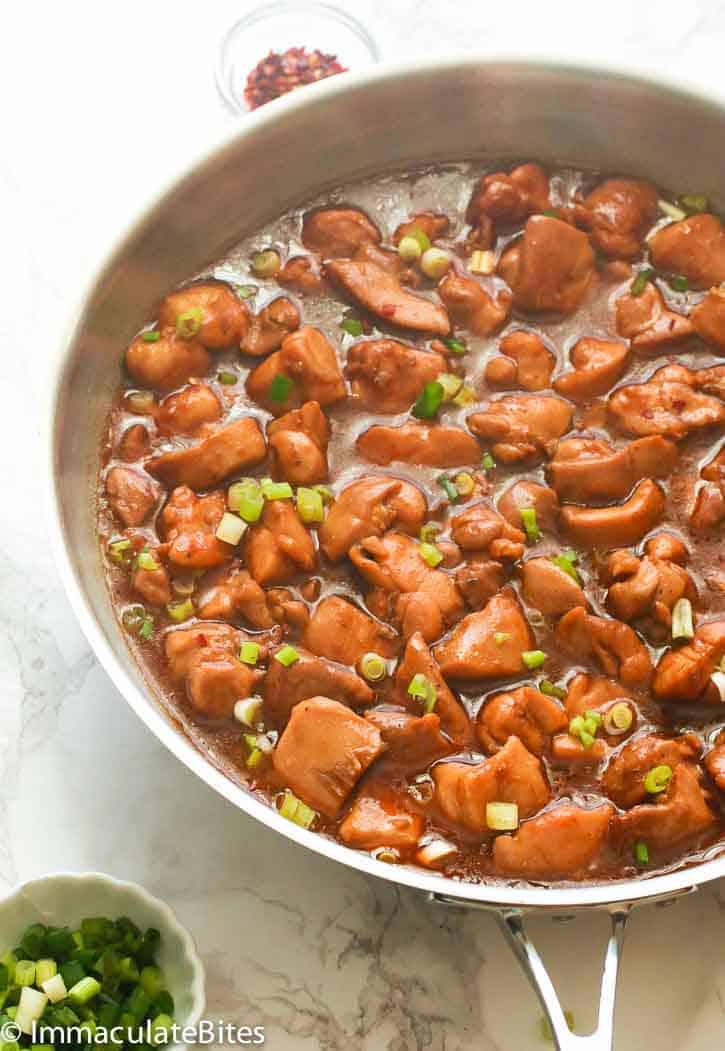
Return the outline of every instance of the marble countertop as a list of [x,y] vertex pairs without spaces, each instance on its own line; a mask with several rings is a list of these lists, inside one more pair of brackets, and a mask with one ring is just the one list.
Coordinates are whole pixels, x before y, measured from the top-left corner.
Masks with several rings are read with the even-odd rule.
[[[52,869],[99,869],[139,881],[169,901],[195,934],[208,967],[208,1018],[266,1026],[267,1046],[278,1051],[473,1051],[542,1048],[539,1008],[491,916],[434,909],[412,893],[369,880],[282,840],[217,797],[159,745],[121,699],[97,663],[76,624],[53,566],[42,511],[45,468],[40,434],[45,404],[46,363],[57,347],[64,320],[114,236],[187,156],[235,125],[216,95],[211,71],[222,31],[251,5],[225,0],[209,4],[130,0],[121,5],[67,0],[63,4],[15,5],[5,19],[0,85],[6,101],[0,177],[3,223],[0,383],[4,410],[0,419],[0,779],[0,889]],[[462,49],[612,58],[724,88],[725,3],[611,0],[607,4],[521,1],[513,8],[470,0],[357,0],[348,7],[373,28],[387,59]],[[725,884],[685,898],[672,908],[635,914],[627,940],[617,1018],[618,1048],[705,1051],[719,1044],[725,1029]],[[606,921],[592,915],[564,924],[537,918],[533,929],[580,1032],[592,1024]]]

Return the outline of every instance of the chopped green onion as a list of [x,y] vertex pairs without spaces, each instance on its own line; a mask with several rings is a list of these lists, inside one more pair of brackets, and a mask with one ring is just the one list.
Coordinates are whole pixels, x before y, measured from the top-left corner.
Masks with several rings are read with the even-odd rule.
[[257,286],[251,285],[234,285],[235,291],[239,298],[245,300],[253,298],[257,295],[258,291]]
[[[233,712],[235,719],[244,725],[250,728],[256,728],[260,722],[260,717],[263,706],[263,701],[261,697],[255,696],[239,700],[235,704]],[[255,738],[253,748],[257,747]]]
[[434,418],[444,398],[444,389],[442,384],[437,381],[431,381],[426,383],[412,409],[412,413],[417,417],[423,419],[430,419]]
[[237,383],[238,379],[237,373],[231,371],[223,370],[218,373],[217,378],[220,383],[224,385],[233,385]]
[[702,194],[686,194],[678,197],[678,202],[688,214],[699,214],[709,211],[709,201],[706,195]]
[[681,597],[674,605],[672,613],[672,639],[685,638],[690,639],[694,638],[694,630],[692,606],[690,600]]
[[15,969],[15,974],[14,983],[20,987],[31,986],[35,983],[36,975],[36,965],[35,961],[25,960],[18,960]]
[[469,269],[472,273],[479,274],[486,276],[491,275],[494,271],[496,263],[496,257],[495,252],[488,250],[475,250],[471,255],[468,264]]
[[350,336],[356,338],[363,334],[364,329],[362,321],[356,318],[351,317],[343,320],[340,327]]
[[383,679],[387,673],[387,666],[385,661],[381,656],[374,652],[368,652],[360,659],[360,670],[364,678],[370,682],[377,682]]
[[55,960],[43,958],[37,960],[36,965],[35,984],[41,987],[43,982],[51,978],[57,974],[57,965]]
[[256,735],[245,734],[243,737],[248,749],[247,757],[245,761],[248,768],[252,769],[258,765],[264,759],[264,754],[261,749],[257,746],[257,739]]
[[67,997],[67,989],[65,983],[61,974],[57,973],[41,983],[41,987],[51,1003],[55,1004],[63,1000]]
[[240,662],[253,666],[258,663],[260,652],[260,644],[250,641],[246,641],[241,644],[239,655]]
[[583,746],[587,749],[591,748],[594,743],[597,733],[602,721],[600,713],[592,711],[588,711],[583,715],[578,715],[571,719],[569,725],[569,734],[579,740]]
[[48,1002],[47,994],[27,986],[22,988],[14,1020],[17,1027],[26,1035],[32,1034],[35,1023],[37,1023],[44,1011]]
[[521,658],[523,663],[529,670],[533,670],[543,665],[546,660],[546,653],[540,650],[532,650],[530,651],[523,651],[521,654]]
[[416,241],[420,249],[420,255],[432,247],[430,239],[423,229],[417,226],[414,226],[407,232],[406,237],[410,237]]
[[264,495],[258,482],[252,478],[232,484],[229,488],[227,494],[227,500],[230,509],[235,512],[248,523],[256,522],[260,518],[264,505]]
[[595,736],[603,722],[601,713],[595,710],[587,710],[584,714],[584,727],[586,731]]
[[201,328],[204,321],[204,315],[202,309],[198,307],[194,307],[178,315],[176,319],[176,332],[179,338],[186,340],[190,339],[197,335]]
[[167,612],[172,621],[176,623],[180,623],[194,616],[195,610],[193,601],[189,598],[182,601],[174,602],[170,603],[166,606]]
[[574,564],[578,561],[577,553],[571,550],[567,550],[556,556],[552,557],[551,561],[574,580],[578,585],[580,582],[580,578]]
[[458,338],[451,337],[444,340],[444,345],[456,355],[464,355],[468,349],[464,341]]
[[115,563],[122,564],[128,561],[128,554],[132,547],[130,539],[123,539],[109,544],[108,548],[109,556]]
[[663,764],[652,768],[646,775],[644,779],[644,786],[646,791],[651,794],[658,794],[665,791],[673,775],[672,767]]
[[293,380],[284,374],[278,373],[273,379],[270,385],[268,395],[270,400],[279,403],[287,402],[294,385]]
[[329,486],[322,484],[318,484],[313,487],[315,491],[319,493],[323,501],[323,504],[328,504],[334,502],[334,492]]
[[144,620],[138,632],[140,638],[147,641],[153,636],[154,620],[151,615],[147,615]]
[[318,816],[316,812],[297,797],[290,790],[286,790],[281,804],[279,808],[280,815],[303,828],[310,828]]
[[559,214],[558,210],[553,208],[549,208],[542,211],[540,214],[546,217],[553,218],[559,218]]
[[436,523],[430,522],[425,524],[420,528],[419,537],[421,543],[434,543],[440,530],[440,526]]
[[659,209],[662,213],[674,221],[680,221],[686,218],[686,213],[680,208],[668,201],[661,199],[658,202]]
[[131,391],[125,395],[125,401],[127,406],[130,411],[141,415],[149,414],[153,411],[155,403],[155,398],[153,392],[144,390]]
[[86,976],[68,990],[68,997],[74,1005],[82,1006],[86,1004],[101,991],[101,985],[94,977]]
[[275,482],[268,478],[261,479],[261,489],[265,499],[270,501],[282,499],[291,499],[294,494],[291,485],[287,482]]
[[494,641],[497,646],[501,646],[511,639],[512,636],[511,633],[505,632],[494,632]]
[[405,236],[400,241],[398,245],[398,254],[403,261],[409,262],[413,262],[419,259],[422,254],[422,249],[418,240],[412,236]]
[[540,539],[542,535],[537,522],[536,510],[532,507],[524,507],[520,509],[520,514],[526,535],[530,543],[535,543]]
[[255,254],[252,260],[251,267],[255,275],[260,278],[271,278],[275,276],[281,268],[281,259],[279,253],[273,249],[269,249]]
[[302,521],[306,524],[316,524],[324,522],[324,508],[321,494],[314,488],[298,487],[296,497],[296,503],[297,511]]
[[435,544],[427,542],[420,543],[420,554],[424,561],[433,569],[443,561],[443,554]]
[[490,802],[486,804],[485,817],[487,826],[490,830],[497,831],[513,831],[517,829],[519,824],[518,804],[514,803],[499,802]]
[[280,650],[275,653],[274,658],[276,660],[285,667],[289,667],[299,659],[299,654],[295,648],[288,644],[283,646]]
[[224,512],[215,532],[216,538],[231,545],[237,545],[247,529],[247,525],[239,516],[229,512]]
[[640,866],[646,866],[649,862],[649,852],[647,844],[643,841],[639,841],[634,844],[633,852],[636,863]]
[[138,555],[136,559],[136,566],[140,569],[151,572],[155,571],[161,568],[153,554],[147,550],[142,550]]
[[443,388],[443,401],[452,401],[460,391],[463,386],[463,379],[457,375],[452,373],[443,373],[438,375],[436,382],[438,382]]
[[417,673],[410,681],[407,692],[411,696],[421,701],[426,713],[432,712],[435,707],[437,699],[437,691],[434,685],[426,676],[421,673]]
[[143,332],[141,337],[143,341],[151,343],[152,342],[156,342],[160,340],[161,334],[158,330],[148,330]]
[[634,716],[631,705],[624,701],[615,703],[604,715],[603,722],[605,731],[611,735],[618,735],[624,733],[629,730],[633,722]]
[[687,292],[689,289],[689,282],[687,277],[683,275],[674,275],[669,280],[669,284],[675,291],[682,292]]
[[635,297],[639,296],[644,292],[647,285],[655,276],[655,271],[649,267],[640,271],[634,279],[630,287],[630,294]]
[[126,608],[122,615],[122,622],[125,628],[133,634],[139,635],[142,639],[147,640],[153,633],[154,621],[152,616],[146,610],[144,606],[139,604]]
[[560,700],[566,699],[567,691],[562,687],[555,684],[548,679],[544,679],[539,683],[538,688],[540,692],[546,695],[554,697]]
[[448,271],[451,264],[451,257],[449,253],[439,248],[431,247],[423,252],[420,261],[420,267],[424,274],[432,280],[440,280]]
[[168,1014],[162,1013],[157,1016],[150,1024],[151,1045],[157,1046],[161,1043],[166,1043],[170,1037],[173,1027],[173,1020]]
[[453,404],[459,407],[466,407],[476,402],[477,400],[477,395],[475,391],[471,386],[464,384],[452,400]]
[[494,469],[496,465],[494,458],[490,452],[487,452],[482,455],[481,465],[485,471],[489,471]]
[[139,984],[149,997],[152,1002],[156,1001],[158,996],[163,990],[163,977],[159,968],[155,966],[146,966],[141,971],[139,977]]
[[471,495],[475,487],[475,481],[472,475],[467,472],[461,472],[454,478],[454,483],[459,495],[464,496]]
[[450,502],[455,502],[459,499],[459,494],[454,484],[447,475],[443,474],[436,479],[438,483],[443,489],[447,496]]

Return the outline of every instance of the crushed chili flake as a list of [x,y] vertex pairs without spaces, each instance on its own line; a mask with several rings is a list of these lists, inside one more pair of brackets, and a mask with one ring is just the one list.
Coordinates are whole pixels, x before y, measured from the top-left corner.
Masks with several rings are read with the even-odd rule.
[[253,110],[270,101],[299,87],[313,83],[333,75],[347,71],[335,55],[323,53],[317,49],[310,51],[303,47],[293,47],[282,53],[272,51],[254,67],[248,75],[244,95],[248,107]]

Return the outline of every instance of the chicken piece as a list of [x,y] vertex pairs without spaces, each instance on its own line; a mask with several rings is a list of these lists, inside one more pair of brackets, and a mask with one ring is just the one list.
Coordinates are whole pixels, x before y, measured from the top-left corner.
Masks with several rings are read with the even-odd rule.
[[555,355],[547,348],[541,337],[534,333],[521,329],[508,334],[500,341],[499,348],[500,354],[488,360],[484,375],[487,384],[494,389],[520,388],[529,391],[539,391],[549,387],[552,373],[556,363]]
[[694,763],[679,763],[665,791],[657,795],[655,802],[639,804],[617,818],[617,830],[620,836],[628,841],[643,841],[651,848],[669,849],[679,843],[695,840],[712,827],[717,820],[702,789],[700,769]]
[[525,311],[571,314],[579,307],[590,290],[595,277],[594,256],[587,235],[559,219],[538,215],[527,220],[523,236],[505,251],[500,261],[498,271],[512,290],[514,306]]
[[595,872],[597,862],[606,843],[614,810],[610,805],[601,805],[591,809],[566,802],[524,823],[514,835],[498,836],[493,845],[493,857],[496,870],[503,875],[532,879],[583,879]]
[[139,567],[133,571],[131,582],[132,588],[143,600],[146,605],[157,607],[165,606],[172,601],[171,586],[168,571],[164,565],[160,564],[156,569],[146,569]]
[[714,747],[705,755],[704,764],[710,776],[721,791],[725,791],[725,734],[721,731],[714,743]]
[[627,550],[614,551],[609,557],[607,564],[607,577],[609,584],[607,596],[607,608],[618,619],[628,622],[644,618],[651,619],[657,625],[666,628],[668,633],[672,623],[672,609],[678,600],[685,598],[694,603],[697,599],[697,591],[691,578],[683,566],[669,558],[658,557],[653,552],[657,550],[657,545],[650,540],[645,547],[645,554],[639,557]]
[[511,736],[503,747],[491,757],[477,763],[453,761],[440,762],[431,770],[435,786],[435,801],[447,820],[481,837],[489,832],[486,818],[487,803],[498,802],[514,803],[518,806],[520,818],[526,818],[542,809],[551,800],[551,790],[539,759],[532,755],[516,736]]
[[698,488],[694,507],[690,516],[690,527],[696,530],[703,531],[713,529],[719,525],[725,517],[725,447],[701,469],[700,476],[705,482]]
[[393,339],[376,339],[358,342],[349,349],[345,374],[351,382],[352,393],[362,408],[377,413],[397,413],[405,411],[413,405],[427,383],[436,379],[439,374],[447,371],[446,359],[439,354],[420,350]]
[[388,476],[366,476],[348,485],[336,498],[318,532],[320,547],[327,558],[335,562],[346,555],[351,546],[366,537],[379,536],[394,526],[397,531],[417,535],[427,515],[427,504],[424,494],[412,483]]
[[711,680],[712,673],[718,668],[725,654],[725,620],[714,620],[697,627],[692,641],[675,649],[670,649],[661,656],[656,668],[652,688],[655,699],[662,702],[694,703],[699,702],[710,704],[722,703],[719,690]]
[[476,278],[449,271],[438,284],[438,293],[453,323],[479,337],[490,336],[504,325],[509,315],[511,306],[511,296],[507,289],[500,289],[494,298]]
[[208,349],[220,349],[238,344],[245,336],[249,323],[249,313],[245,305],[225,283],[214,281],[203,281],[189,286],[167,296],[161,303],[158,314],[158,322],[161,329],[174,328],[183,323],[184,316],[190,313],[193,320],[200,319],[200,327],[195,334],[196,340]]
[[610,340],[603,340],[586,337],[577,341],[570,353],[570,360],[573,370],[563,374],[554,381],[553,386],[557,393],[578,403],[607,393],[621,377],[625,370],[629,352],[626,344]]
[[150,436],[145,424],[137,423],[126,428],[123,432],[119,441],[118,456],[127,462],[139,460],[148,454],[150,447]]
[[271,500],[266,502],[259,522],[248,530],[245,537],[245,562],[254,580],[263,587],[288,582],[300,573],[309,573],[315,568],[316,554],[312,537],[301,521],[295,508],[290,500]]
[[550,559],[545,557],[529,559],[521,566],[522,594],[527,605],[539,610],[544,616],[559,617],[575,607],[587,607],[587,600],[583,590],[573,578]]
[[415,212],[409,219],[399,225],[393,233],[392,242],[397,246],[404,237],[409,235],[416,230],[422,231],[428,238],[432,242],[448,233],[450,226],[449,218],[444,214],[429,211]]
[[698,214],[662,227],[650,240],[649,246],[652,263],[657,270],[686,277],[691,288],[708,288],[725,282],[725,231],[718,216],[710,214]]
[[336,595],[322,600],[315,610],[303,635],[302,644],[313,653],[352,667],[368,652],[374,652],[386,659],[396,657],[400,642],[399,636],[388,626],[379,623],[350,602]]
[[555,631],[555,640],[562,649],[579,660],[595,658],[606,675],[618,679],[626,686],[647,686],[652,676],[652,666],[648,651],[633,629],[619,621],[591,615],[582,607],[575,607],[558,622]]
[[287,667],[275,660],[270,661],[263,687],[265,721],[280,730],[286,725],[293,709],[298,703],[316,696],[323,696],[353,708],[368,706],[374,702],[375,695],[361,677],[344,665],[309,653],[297,647],[298,659]]
[[571,719],[590,710],[602,711],[609,709],[616,701],[631,700],[631,691],[616,680],[602,676],[579,673],[568,683],[565,704],[568,718]]
[[381,241],[381,233],[363,211],[353,208],[319,208],[306,213],[303,219],[301,239],[307,249],[325,259],[351,258],[362,245],[370,243],[377,244]]
[[693,374],[694,383],[697,388],[705,393],[714,395],[725,400],[725,364],[721,364],[714,366],[696,370]]
[[287,725],[273,754],[274,771],[303,801],[330,819],[337,816],[359,779],[385,748],[378,730],[368,722],[337,701],[318,696],[300,702],[293,708]]
[[218,397],[206,383],[192,383],[161,400],[156,416],[156,421],[160,434],[170,434],[195,435],[208,424],[214,423],[221,418],[222,410]]
[[483,411],[468,416],[467,423],[473,433],[491,443],[491,450],[495,458],[506,464],[519,462],[523,460],[538,460],[548,456],[554,451],[557,439],[569,430],[572,420],[572,410],[568,403],[559,398],[536,395],[517,395],[506,397],[488,404]]
[[435,648],[434,654],[444,678],[472,680],[514,676],[523,672],[522,652],[530,650],[534,647],[535,639],[513,590],[505,588],[492,598],[483,610],[469,614],[453,629],[448,638]]
[[[268,609],[275,623],[288,626],[294,629],[296,633],[304,630],[309,622],[310,614],[306,603],[300,599],[294,597],[293,591],[283,588],[271,588],[266,591]],[[299,588],[300,594],[305,587],[305,582],[300,582]]]
[[[283,339],[281,349],[271,354],[250,373],[246,382],[247,392],[252,399],[275,416],[279,416],[291,409],[300,407],[305,401],[317,401],[323,408],[346,398],[346,389],[334,347],[319,330],[306,326],[288,335]],[[279,382],[283,381],[284,389],[276,390]],[[292,382],[290,386],[284,380]]]
[[474,438],[461,428],[436,424],[431,425],[411,422],[398,427],[372,426],[358,437],[356,444],[359,453],[368,461],[383,466],[396,462],[403,462],[425,467],[451,468],[479,463],[481,453],[479,445]]
[[518,528],[522,522],[521,509],[531,508],[535,511],[537,524],[540,530],[551,532],[556,530],[559,512],[559,505],[556,493],[547,486],[540,483],[523,479],[513,483],[501,496],[498,503],[498,511],[510,524]]
[[664,513],[666,500],[663,490],[649,478],[639,483],[629,499],[620,505],[598,508],[567,506],[563,507],[560,515],[562,526],[577,546],[611,548],[635,543],[655,526]]
[[506,574],[503,566],[499,561],[474,558],[465,562],[455,572],[455,581],[467,607],[472,610],[482,610],[488,602],[504,585],[506,578]]
[[678,440],[697,430],[722,424],[725,420],[725,406],[716,398],[696,390],[696,374],[683,366],[667,366],[658,370],[647,382],[621,387],[609,398],[608,411],[616,426],[627,434],[644,435],[656,434]]
[[585,747],[581,740],[567,732],[555,735],[551,744],[551,760],[554,765],[580,769],[595,769],[607,758],[611,750],[605,739],[596,738],[591,746]]
[[454,751],[454,746],[441,732],[441,719],[437,713],[428,713],[421,716],[412,715],[407,711],[389,706],[372,708],[363,716],[378,729],[387,748],[383,761],[386,768],[393,767],[395,774],[409,776],[425,771],[435,762]]
[[466,552],[473,551],[487,554],[494,559],[505,559],[516,561],[523,556],[526,536],[522,530],[513,526],[486,503],[480,502],[469,506],[462,512],[452,517],[450,521],[451,535],[455,543]]
[[725,288],[716,287],[710,289],[701,302],[696,305],[691,314],[691,321],[695,331],[705,340],[720,350],[725,349]]
[[287,260],[277,275],[276,280],[280,286],[291,289],[301,295],[314,294],[318,293],[323,289],[324,284],[319,265],[313,257],[307,256],[294,256]]
[[301,321],[300,311],[289,298],[281,296],[271,301],[257,314],[252,319],[245,336],[240,343],[242,353],[257,357],[265,355],[278,350],[286,336],[298,329]]
[[266,444],[256,418],[249,416],[236,420],[195,444],[179,450],[163,453],[151,459],[147,465],[148,471],[169,487],[184,485],[196,490],[209,489],[218,484],[231,475],[261,462],[266,454]]
[[581,203],[576,209],[577,222],[588,230],[593,244],[606,258],[630,260],[640,255],[645,235],[658,216],[658,193],[655,186],[645,181],[616,178],[610,178],[598,185]]
[[366,794],[358,794],[339,828],[340,839],[349,847],[371,851],[383,847],[405,851],[415,848],[425,829],[425,818],[404,808],[403,803],[394,793],[381,791],[380,795],[369,794],[370,789],[366,789]]
[[189,699],[196,712],[215,719],[223,719],[232,717],[236,701],[252,695],[263,675],[262,671],[244,664],[237,659],[241,644],[246,638],[245,634],[225,624],[209,624],[171,631],[165,635],[165,653],[172,679],[176,682],[185,682]]
[[544,211],[550,207],[549,180],[545,171],[537,164],[527,163],[512,170],[509,175],[499,172],[483,176],[474,191],[467,209],[466,220],[472,224],[478,223],[482,217],[487,217],[496,222],[506,224],[517,224],[533,213]]
[[406,290],[401,285],[399,277],[374,262],[341,259],[327,264],[326,273],[336,285],[359,305],[382,319],[385,323],[442,337],[448,336],[451,327],[448,315],[444,307],[430,299]]
[[568,730],[568,719],[566,713],[559,702],[531,687],[525,686],[509,692],[500,693],[488,698],[479,711],[476,726],[479,741],[488,754],[496,752],[513,736],[521,740],[528,751],[539,756],[549,749],[553,735]]
[[556,452],[548,467],[548,472],[552,485],[560,499],[568,499],[584,504],[593,504],[618,500],[628,496],[636,485],[645,478],[655,479],[667,477],[674,469],[678,456],[677,447],[673,442],[657,435],[634,440],[616,451],[609,442],[600,439],[584,438],[568,439],[557,444]]
[[306,402],[300,409],[291,411],[268,424],[267,433],[269,447],[272,453],[274,474],[294,485],[308,486],[328,480],[327,449],[330,437],[330,424],[316,401]]
[[204,580],[197,599],[197,613],[200,618],[223,621],[230,621],[241,618],[249,623],[252,628],[262,630],[272,628],[275,622],[268,609],[265,592],[237,559],[231,565],[221,567]]
[[105,485],[107,498],[113,512],[126,527],[139,526],[148,518],[158,499],[158,488],[148,476],[133,468],[116,466],[111,469],[106,476]]
[[190,569],[205,569],[218,566],[228,560],[233,552],[232,546],[218,539],[215,534],[222,517],[226,510],[226,500],[223,492],[218,491],[199,497],[186,485],[174,489],[160,516],[161,535],[168,545],[167,556],[175,565]]
[[403,659],[399,665],[395,675],[395,698],[398,704],[406,708],[418,707],[417,703],[408,692],[409,685],[415,675],[421,674],[432,684],[436,691],[436,700],[435,713],[439,717],[441,728],[459,750],[471,746],[474,741],[473,729],[466,710],[446,683],[436,661],[421,633],[413,633],[407,641]]
[[[441,570],[433,568],[423,559],[419,543],[403,533],[389,532],[381,537],[370,536],[350,548],[348,553],[351,560],[364,579],[377,588],[404,595],[416,593],[424,596],[437,607],[439,614],[437,627],[449,626],[459,618],[463,611],[463,603],[453,578]],[[428,641],[438,637],[442,631],[438,630]]]
[[619,297],[616,302],[616,328],[619,335],[631,341],[631,346],[644,352],[660,353],[666,347],[678,343],[692,335],[694,329],[690,319],[668,308],[660,291],[654,283],[648,282],[644,290],[639,295],[625,294]]
[[132,379],[142,387],[168,392],[176,389],[195,377],[204,376],[210,365],[210,357],[204,346],[196,339],[184,340],[177,336],[174,328],[161,329],[158,341],[147,341],[141,336],[136,337],[127,348],[125,359],[126,368]]
[[603,776],[602,783],[605,792],[620,809],[628,809],[648,799],[649,794],[645,786],[646,775],[656,766],[667,765],[673,772],[681,762],[695,763],[699,757],[701,748],[697,735],[689,733],[673,739],[653,734],[649,734],[632,739],[612,758]]

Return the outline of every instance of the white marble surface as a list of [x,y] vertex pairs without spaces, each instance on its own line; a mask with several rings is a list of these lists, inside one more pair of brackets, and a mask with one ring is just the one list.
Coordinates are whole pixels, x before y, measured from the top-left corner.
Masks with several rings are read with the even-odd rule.
[[[64,319],[115,233],[187,155],[234,124],[217,99],[211,73],[222,30],[249,5],[228,0],[202,4],[166,0],[104,4],[67,0],[57,4],[11,4],[4,16],[1,73],[4,147],[0,156],[2,251],[0,479],[0,888],[54,868],[101,869],[140,881],[169,900],[195,933],[209,969],[209,1017],[266,1025],[269,1048],[294,1051],[459,1051],[544,1048],[537,1030],[540,1011],[490,917],[434,911],[413,894],[367,880],[282,841],[217,798],[157,744],[111,686],[76,625],[53,567],[43,521],[44,459],[39,437],[44,411],[46,362],[55,351]],[[373,28],[388,59],[457,48],[487,52],[559,53],[636,63],[725,89],[722,56],[725,45],[725,5],[714,0],[685,3],[624,0],[501,4],[461,0],[362,0],[349,6]],[[725,886],[708,889],[667,910],[636,915],[628,938],[618,1016],[618,1048],[704,1051],[720,1045],[725,1029]],[[537,920],[535,931],[580,1030],[590,1024],[604,931],[599,918],[581,918],[566,926]]]

